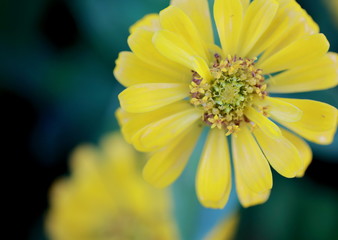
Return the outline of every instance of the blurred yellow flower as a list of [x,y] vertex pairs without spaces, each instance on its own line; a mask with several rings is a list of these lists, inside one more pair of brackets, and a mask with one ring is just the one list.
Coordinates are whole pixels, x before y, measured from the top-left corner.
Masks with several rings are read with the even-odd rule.
[[326,3],[328,8],[335,23],[337,28],[338,28],[338,1],[336,0],[325,0],[325,4]]
[[105,137],[99,147],[88,145],[79,146],[74,152],[71,158],[71,176],[57,181],[52,188],[50,201],[51,207],[47,217],[46,226],[48,235],[54,240],[111,240],[115,239],[166,240],[178,239],[177,231],[171,215],[170,198],[168,191],[157,190],[147,184],[142,178],[138,171],[135,153],[131,147],[124,142],[119,134],[112,134]]
[[214,208],[223,208],[228,200],[231,187],[231,170],[227,136],[231,135],[233,159],[237,192],[240,202],[245,207],[265,202],[268,198],[272,184],[271,166],[280,174],[289,178],[303,175],[312,158],[312,153],[306,142],[294,134],[280,128],[273,122],[278,122],[306,139],[319,144],[331,144],[337,125],[337,109],[327,104],[310,100],[271,97],[268,93],[290,93],[321,90],[336,86],[338,79],[338,58],[336,53],[328,53],[329,43],[310,16],[293,0],[214,0],[214,16],[222,49],[214,44],[214,38],[207,0],[172,0],[171,5],[159,13],[147,16],[132,27],[128,42],[132,52],[121,52],[117,61],[114,73],[119,82],[127,88],[119,96],[121,108],[116,112],[126,140],[134,145],[137,150],[153,153],[142,173],[147,181],[158,187],[168,186],[179,177],[185,167],[203,128],[207,126],[210,130],[202,153],[196,178],[197,197],[204,206]]
[[215,228],[210,231],[204,239],[205,240],[230,240],[235,238],[237,227],[239,221],[239,217],[238,213],[234,213],[220,222]]

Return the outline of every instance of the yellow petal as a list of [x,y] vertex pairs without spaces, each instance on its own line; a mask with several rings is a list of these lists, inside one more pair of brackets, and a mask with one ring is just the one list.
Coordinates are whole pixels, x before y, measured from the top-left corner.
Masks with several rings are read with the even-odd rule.
[[212,77],[207,63],[203,58],[199,57],[196,51],[180,36],[174,33],[170,32],[166,30],[162,30],[154,34],[153,41],[155,46],[161,54],[174,61],[183,65],[192,70],[194,70],[200,74],[204,79],[208,80],[212,79]]
[[240,42],[238,51],[238,55],[245,58],[258,40],[263,34],[269,26],[274,18],[278,8],[278,3],[274,0],[254,0],[250,5],[247,10],[245,15],[244,20],[241,31]]
[[272,77],[268,83],[268,91],[278,93],[289,93],[311,91],[321,90],[337,86],[338,80],[338,55],[335,53],[329,53],[310,64],[302,66],[303,67],[294,68]]
[[315,35],[306,36],[292,43],[269,58],[262,62],[260,59],[258,66],[263,69],[265,74],[276,72],[297,67],[306,65],[310,63],[323,56],[327,52],[329,48],[329,44],[326,38],[323,34],[313,34]]
[[221,58],[224,58],[225,55],[223,54],[223,50],[218,46],[214,44],[209,44],[208,47],[210,56],[215,56],[216,52],[219,56],[220,55]]
[[128,122],[129,122],[132,116],[133,115],[125,111],[121,108],[118,108],[115,113],[115,115],[117,119],[119,125],[122,126]]
[[182,100],[175,103],[171,104],[150,112],[142,113],[124,113],[120,110],[118,115],[121,115],[118,117],[119,121],[124,120],[124,122],[121,127],[121,131],[128,142],[131,142],[131,140],[136,133],[145,127],[152,123],[159,121],[176,113],[191,109],[191,105],[186,100]]
[[195,124],[192,128],[188,128],[180,137],[171,143],[171,144],[156,152],[152,156],[148,161],[143,170],[143,175],[146,181],[159,188],[165,187],[169,185],[173,182],[180,176],[186,165],[190,156],[199,137],[201,132],[202,128],[196,125]]
[[236,189],[238,197],[240,202],[243,207],[248,207],[252,206],[266,202],[269,197],[270,193],[270,189],[265,192],[257,193],[248,188],[239,174],[238,175],[235,168]]
[[[310,33],[311,34],[318,32],[318,27],[311,18],[301,7],[296,1],[292,0],[278,0],[279,6],[275,17],[272,22],[268,28],[257,42],[248,55],[251,58],[257,56],[261,53],[264,52],[263,56],[260,58],[265,58],[271,55],[282,48],[288,45],[292,42],[305,35]],[[269,49],[266,51],[264,50]]]
[[263,131],[259,129],[255,129],[254,134],[260,146],[266,157],[271,165],[277,172],[285,177],[291,178],[296,176],[298,172],[303,168],[303,162],[296,147],[288,140],[284,137],[276,138],[272,138],[268,135],[266,135]]
[[180,8],[174,6],[170,6],[160,12],[160,20],[162,28],[177,34],[184,38],[185,41],[190,44],[190,45],[198,55],[207,61],[208,59],[208,51],[205,46],[207,46],[200,37],[199,33],[196,27],[190,19]]
[[305,33],[310,34],[318,33],[319,31],[319,27],[318,25],[306,11],[294,0],[277,0],[279,3],[281,8],[283,8],[289,18],[293,19],[293,23],[296,25],[301,24],[299,25],[303,25]]
[[159,19],[159,15],[157,14],[148,14],[131,26],[129,30],[131,34],[135,32],[136,30],[141,28],[150,31],[157,31],[161,29],[160,21]]
[[298,123],[302,122],[301,123],[305,129],[306,128],[311,129],[315,131],[322,131],[329,130],[336,127],[337,117],[337,109],[334,107],[328,104],[313,100],[299,99],[283,98],[283,101],[290,103],[297,107],[303,111],[303,115]]
[[245,10],[249,7],[250,3],[250,0],[241,0],[243,7],[244,11]]
[[278,126],[271,121],[261,113],[257,112],[254,108],[250,107],[248,107],[245,112],[245,116],[259,126],[265,133],[274,138],[278,138],[282,136],[282,135]]
[[240,32],[242,27],[243,17],[243,9],[242,4],[240,0],[215,0],[214,7],[214,16],[219,36],[223,51],[224,55],[226,56],[229,54],[233,55],[237,53]]
[[212,74],[211,76],[210,70],[206,62],[202,58],[198,56],[194,56],[194,57],[190,59],[190,64],[193,70],[194,70],[202,77],[206,80],[208,81],[212,79]]
[[212,27],[209,8],[207,0],[172,0],[170,5],[176,6],[183,10],[190,18],[194,24],[198,29],[200,33],[201,38],[207,43],[209,44],[213,44],[214,43]]
[[[249,51],[248,56],[250,58],[258,56],[265,50],[273,44],[279,41],[280,38],[284,37],[285,33],[290,31],[290,28],[292,24],[294,19],[292,17],[288,16],[289,12],[284,10],[286,9],[280,6],[279,7],[275,16],[273,20],[267,29],[262,35],[251,50]],[[295,36],[289,36],[293,38]]]
[[126,87],[137,84],[144,83],[177,83],[191,79],[191,74],[185,74],[179,71],[172,70],[166,71],[156,66],[149,65],[141,60],[134,54],[130,52],[121,52],[116,62],[116,66],[114,70],[114,76],[120,83]]
[[266,37],[270,36],[273,40],[273,41],[266,39],[271,45],[264,52],[260,58],[262,62],[266,59],[270,57],[293,42],[307,35],[311,35],[319,32],[319,27],[300,5],[296,1],[292,0],[278,0],[280,6],[277,13],[276,19],[276,24],[271,23],[271,29],[268,29],[267,32],[276,30],[282,30],[279,25],[287,24],[286,28],[282,35],[277,34],[278,38],[271,32],[266,35]]
[[128,44],[133,52],[139,59],[148,64],[156,70],[161,72],[165,75],[174,75],[174,79],[191,79],[191,74],[190,70],[179,64],[170,60],[164,56],[160,54],[153,44],[152,40],[154,33],[150,31],[143,29],[137,29],[134,33],[129,36],[128,40]]
[[[258,63],[263,62],[267,59],[271,58],[273,56],[281,50],[300,39],[308,35],[304,34],[304,27],[301,25],[297,25],[290,28],[287,28],[287,31],[283,32],[282,36],[277,36],[280,38],[274,38],[275,41],[270,44],[272,45],[268,47],[262,54],[259,58],[259,59]],[[252,53],[251,51],[249,55],[250,56],[261,50],[259,49],[258,48],[256,52],[254,48]],[[293,20],[289,19],[288,23],[293,22],[291,21]],[[263,48],[263,46],[260,47]],[[264,48],[266,47],[265,45]]]
[[299,177],[305,176],[304,175],[304,174],[307,168],[311,162],[312,160],[312,152],[310,146],[302,139],[293,134],[286,130],[282,129],[282,133],[284,137],[288,139],[297,149],[299,152],[300,158],[302,159],[303,165],[303,166],[299,171],[296,176]]
[[188,96],[189,94],[189,89],[187,84],[163,83],[148,83],[142,84],[134,85],[126,89],[118,95],[121,106],[125,111],[135,113],[148,112],[178,101]]
[[205,207],[216,208],[223,208],[228,200],[230,192],[231,186],[231,174],[230,159],[227,140],[225,135],[223,131],[218,129],[211,129],[208,137],[205,144],[202,156],[199,163],[196,179],[197,197],[198,195],[199,200]]
[[264,192],[272,188],[272,176],[269,164],[256,141],[248,129],[244,124],[238,133],[232,135],[232,148],[234,167],[236,170],[236,174],[242,175],[240,177],[243,181],[246,187],[257,193]]
[[[121,108],[117,109],[117,110],[115,114],[119,124],[121,127],[121,131],[126,142],[131,143],[133,144],[135,148],[139,151],[143,151],[148,152],[146,151],[150,151],[153,149],[147,149],[140,147],[139,148],[138,141],[136,144],[132,139],[136,136],[134,135],[140,134],[139,132],[143,129],[139,125],[129,124],[127,124],[134,121],[132,120],[139,118],[137,117],[143,115],[139,113],[130,113],[125,111]],[[136,130],[132,132],[128,129]]]
[[174,141],[176,137],[180,135],[184,130],[188,128],[201,119],[202,113],[198,110],[192,107],[190,109],[180,112],[179,112],[161,120],[153,123],[147,127],[147,128],[143,133],[140,140],[143,146],[150,149],[153,148],[158,148],[168,144],[170,141]]
[[148,127],[147,126],[139,130],[133,134],[131,135],[131,139],[130,141],[136,150],[142,152],[153,152],[158,150],[162,147],[145,147],[142,142],[141,139],[144,133],[147,131]]
[[265,97],[263,103],[270,107],[268,109],[272,117],[276,119],[285,121],[290,122],[295,122],[300,120],[302,116],[302,112],[300,109],[293,105],[289,103],[284,101],[284,98],[279,98]]
[[308,140],[312,141],[319,144],[330,144],[333,140],[334,135],[336,131],[337,125],[337,109],[334,107],[325,103],[320,102],[311,100],[295,99],[282,99],[285,101],[299,108],[303,113],[302,117],[299,121],[295,122],[287,122],[275,119],[285,126]]

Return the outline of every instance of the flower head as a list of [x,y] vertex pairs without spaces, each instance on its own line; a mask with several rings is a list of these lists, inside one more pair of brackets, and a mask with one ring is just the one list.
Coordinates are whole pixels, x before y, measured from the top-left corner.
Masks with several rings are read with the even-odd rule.
[[167,191],[159,191],[153,188],[143,181],[137,170],[136,157],[132,148],[124,142],[119,134],[112,134],[105,137],[101,143],[100,147],[95,147],[91,145],[81,145],[74,152],[71,159],[71,176],[58,181],[53,185],[51,197],[51,206],[47,218],[47,230],[49,237],[54,240],[115,239],[178,239],[177,231],[170,212],[170,199]]
[[[171,5],[158,15],[152,14],[139,21],[132,27],[128,43],[132,51],[120,53],[114,73],[119,82],[128,88],[118,96],[122,107],[116,112],[125,138],[139,150],[152,153],[143,173],[146,180],[159,187],[164,187],[172,183],[182,173],[203,128],[210,129],[201,157],[196,178],[197,196],[204,206],[221,209],[226,203],[231,189],[231,168],[228,138],[231,138],[231,149],[238,197],[244,207],[266,202],[273,184],[270,165],[280,174],[289,178],[302,176],[311,161],[312,153],[306,142],[296,135],[319,144],[331,144],[337,125],[337,109],[325,103],[309,100],[272,97],[273,93],[290,93],[321,90],[336,86],[338,81],[338,58],[336,53],[328,53],[329,43],[310,16],[293,0],[215,0],[213,12],[221,47],[215,45],[207,0],[172,0]],[[276,123],[283,125],[294,133],[280,127]]]

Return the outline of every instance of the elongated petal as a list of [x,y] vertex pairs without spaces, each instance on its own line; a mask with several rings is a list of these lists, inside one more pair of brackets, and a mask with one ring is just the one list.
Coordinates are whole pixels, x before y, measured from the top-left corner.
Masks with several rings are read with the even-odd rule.
[[287,102],[285,102],[283,98],[279,98],[265,97],[264,101],[263,101],[269,108],[268,107],[270,115],[276,119],[277,119],[289,122],[295,122],[300,120],[302,116],[302,112],[300,109],[293,105]]
[[238,55],[244,57],[248,56],[247,55],[255,44],[263,34],[269,26],[273,20],[277,11],[278,7],[278,3],[274,0],[254,0],[249,6],[247,10],[245,15],[242,29],[241,28],[240,45],[241,46],[238,50]]
[[237,53],[238,46],[240,33],[242,27],[243,17],[243,8],[242,4],[240,0],[215,0],[214,7],[214,16],[219,36],[224,54],[226,57],[229,53],[233,55]]
[[305,176],[304,175],[304,174],[307,168],[311,162],[312,160],[312,152],[310,146],[302,139],[293,134],[286,130],[282,129],[282,133],[284,137],[288,139],[297,149],[302,160],[303,164],[303,166],[299,171],[296,176],[299,177]]
[[[247,56],[251,58],[260,55],[263,51],[264,53],[261,58],[265,58],[272,55],[277,51],[283,48],[304,35],[312,34],[316,32],[318,33],[318,26],[311,18],[301,7],[296,1],[292,0],[282,1],[278,0],[279,7],[275,16],[272,22],[268,28],[260,38]],[[264,50],[269,49],[266,51]]]
[[[308,35],[304,33],[304,27],[301,25],[297,25],[286,29],[288,30],[281,35],[282,36],[277,36],[280,38],[276,38],[274,42],[272,42],[270,46],[263,52],[259,59],[259,62],[264,62],[265,60],[270,58],[280,51],[303,37]],[[250,51],[250,56],[261,50],[258,47],[256,52],[254,48],[251,53]],[[294,20],[289,19],[289,23],[293,21]]]
[[207,43],[209,44],[213,44],[214,43],[212,27],[210,15],[210,12],[207,0],[172,0],[170,5],[176,6],[183,10],[190,18],[198,29],[200,33],[201,38]]
[[[294,18],[289,16],[289,9],[287,9],[280,4],[273,20],[269,26],[259,39],[254,46],[250,51],[247,56],[251,58],[257,56],[272,45],[273,44],[279,41],[280,38],[284,36],[286,32],[290,31],[290,28],[294,22],[293,23]],[[295,36],[288,36],[293,38]]]
[[198,54],[183,38],[178,35],[173,33],[166,30],[163,30],[158,32],[154,35],[153,40],[155,46],[161,54],[174,61],[183,65],[192,70],[194,70],[200,74],[204,78],[209,81],[212,77],[207,63],[203,58],[201,58]]
[[285,48],[281,50],[263,62],[259,61],[258,66],[263,69],[265,74],[276,72],[297,67],[306,65],[310,63],[323,56],[327,52],[329,48],[329,44],[326,38],[323,34],[316,34],[304,37],[294,42]]
[[277,138],[278,138],[282,135],[278,126],[275,124],[262,114],[258,112],[253,108],[249,106],[245,112],[245,116],[258,125],[264,132],[272,137]]
[[299,24],[303,25],[305,34],[311,34],[318,33],[319,31],[319,27],[318,25],[306,11],[294,0],[278,0],[279,3],[282,8],[285,8],[286,15],[294,20],[294,24],[298,25]]
[[132,114],[125,111],[121,108],[118,108],[115,113],[115,115],[117,119],[119,125],[122,126],[131,120],[132,116]]
[[313,100],[299,99],[283,98],[283,101],[292,104],[297,107],[303,111],[303,115],[300,121],[302,125],[306,128],[312,129],[316,131],[322,131],[329,130],[336,127],[337,117],[337,109],[334,107],[328,104]]
[[230,159],[227,140],[223,131],[218,129],[212,129],[209,134],[203,152],[198,168],[196,179],[197,196],[202,204],[207,207],[214,208],[223,208],[227,201],[229,197],[231,186],[231,174]]
[[311,100],[295,99],[285,99],[283,100],[297,107],[304,112],[303,113],[302,117],[299,121],[295,122],[287,122],[275,119],[285,126],[308,140],[312,141],[319,144],[330,144],[333,140],[334,135],[336,131],[337,125],[337,109],[334,107],[325,103],[320,102]]
[[157,187],[161,188],[169,185],[177,179],[181,174],[185,167],[192,152],[200,134],[202,128],[195,125],[191,128],[188,128],[179,138],[174,141],[169,145],[158,151],[150,158],[145,166],[143,171],[143,175],[146,181]]
[[272,176],[269,164],[256,141],[248,129],[244,124],[236,135],[232,134],[232,150],[233,156],[234,168],[236,168],[236,174],[241,174],[240,178],[243,180],[243,184],[248,188],[257,193],[264,192],[272,188]]
[[303,168],[303,162],[296,147],[288,140],[284,137],[276,138],[272,138],[268,135],[266,135],[263,131],[259,129],[255,129],[254,134],[261,148],[268,160],[271,165],[277,172],[285,177],[291,178],[296,176],[299,171]]
[[144,62],[148,64],[156,70],[160,71],[165,75],[174,75],[176,79],[187,79],[191,78],[191,74],[190,70],[181,65],[177,63],[172,61],[164,56],[160,54],[153,44],[152,39],[154,35],[154,32],[148,31],[144,29],[137,29],[134,33],[130,35],[128,39],[128,43],[131,49],[136,56]]
[[154,123],[179,112],[191,109],[191,106],[186,100],[182,100],[175,103],[171,104],[150,112],[142,113],[126,113],[129,115],[124,116],[120,113],[119,119],[123,118],[124,119],[129,118],[122,126],[122,132],[127,141],[131,142],[132,137],[139,131],[150,124]]
[[254,192],[249,188],[247,186],[244,182],[240,175],[236,172],[236,168],[235,170],[236,182],[236,189],[238,197],[240,202],[243,207],[248,207],[252,206],[266,202],[269,197],[270,193],[270,189],[265,192],[261,192],[261,193]]
[[[319,32],[319,27],[300,5],[296,1],[292,0],[282,0],[278,0],[280,5],[275,20],[275,25],[273,22],[265,33],[266,41],[272,45],[268,47],[260,57],[260,61],[264,61],[282,49],[286,47],[295,41],[307,35],[311,35]],[[287,24],[285,31],[281,35],[276,31],[282,30],[280,25],[284,25]],[[258,44],[256,47],[259,48]]]
[[[141,145],[139,140],[139,135],[142,135],[142,131],[145,127],[142,124],[147,121],[140,121],[140,124],[132,124],[135,123],[135,119],[140,119],[138,118],[144,114],[136,113],[131,113],[127,112],[121,108],[119,108],[116,112],[116,116],[120,126],[121,126],[121,131],[123,135],[123,136],[128,143],[132,143],[137,150],[140,151],[148,152],[153,150],[155,149],[147,149]],[[133,132],[131,131],[134,130]]]
[[[121,52],[116,62],[116,66],[114,70],[114,76],[120,83],[126,87],[137,84],[146,83],[178,83],[190,79],[183,73],[182,75],[180,71],[171,70],[169,71],[164,71],[156,66],[152,66],[146,63],[141,60],[134,54],[130,52]],[[191,79],[191,73],[190,76]]]
[[251,49],[247,54],[247,57],[250,58],[256,57],[260,55],[265,50],[280,38],[282,37],[285,32],[285,31],[289,30],[289,23],[290,19],[286,17],[287,18],[275,18],[273,22],[271,23],[269,27]]
[[327,53],[324,57],[320,58],[312,63],[298,68],[291,69],[275,76],[269,79],[268,90],[269,92],[282,93],[288,93],[301,92],[321,90],[337,86],[338,80],[338,55],[335,53]]
[[161,29],[160,21],[159,19],[159,15],[157,14],[148,14],[134,24],[129,28],[130,33],[132,34],[138,29],[144,29],[150,31],[157,31]]
[[207,61],[208,59],[208,50],[206,49],[206,45],[200,37],[199,33],[196,27],[190,19],[180,8],[174,6],[170,6],[160,12],[160,19],[162,28],[169,31],[177,34],[184,38],[185,41],[190,44],[190,45],[198,55]]
[[132,133],[131,140],[130,140],[132,144],[137,151],[144,152],[153,152],[158,150],[162,147],[161,146],[153,147],[155,146],[148,147],[144,146],[142,141],[141,140],[143,135],[148,129],[147,125],[146,127],[143,128],[139,130],[133,134]]
[[146,112],[151,111],[175,102],[187,97],[189,93],[189,89],[187,84],[163,83],[151,83],[147,84],[142,84],[134,85],[126,89],[120,93],[118,97],[120,101],[121,107],[126,111],[136,113]]
[[179,112],[152,124],[147,127],[147,130],[144,131],[140,139],[143,146],[147,148],[157,148],[162,147],[167,144],[171,141],[174,141],[176,137],[180,135],[183,131],[191,126],[195,123],[201,118],[201,112],[195,108],[191,107],[190,109],[180,112]]

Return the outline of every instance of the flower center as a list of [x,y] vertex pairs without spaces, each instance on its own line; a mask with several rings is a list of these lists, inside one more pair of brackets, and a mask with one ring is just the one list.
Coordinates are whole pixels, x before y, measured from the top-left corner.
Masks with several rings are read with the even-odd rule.
[[262,74],[262,70],[255,68],[255,59],[239,58],[235,56],[229,56],[223,60],[218,54],[215,54],[215,60],[210,69],[213,79],[210,81],[203,79],[198,73],[193,71],[193,78],[190,85],[190,94],[191,98],[190,102],[195,106],[201,108],[204,112],[202,119],[206,124],[211,126],[211,128],[217,127],[226,130],[226,135],[229,135],[239,129],[240,122],[244,121],[248,121],[245,117],[244,113],[246,107],[252,105],[252,101],[255,97],[264,98],[267,94],[265,90],[264,77]]

